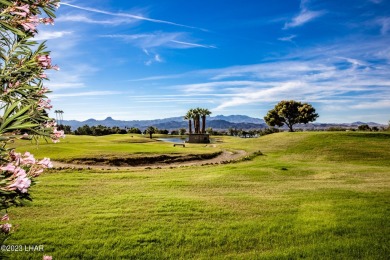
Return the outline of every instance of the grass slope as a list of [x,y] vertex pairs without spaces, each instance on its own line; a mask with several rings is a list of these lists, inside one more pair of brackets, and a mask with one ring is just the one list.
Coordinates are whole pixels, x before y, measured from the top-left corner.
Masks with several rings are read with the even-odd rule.
[[[225,149],[244,149],[250,152],[260,150],[265,154],[252,160],[228,165],[135,171],[90,171],[78,172],[64,171],[50,173],[40,177],[41,183],[33,188],[34,202],[30,207],[12,209],[10,213],[13,223],[19,225],[18,231],[8,240],[7,244],[44,244],[45,254],[53,255],[54,259],[273,259],[311,258],[316,259],[386,259],[390,254],[390,162],[390,134],[340,133],[279,133],[255,139],[221,138],[219,145]],[[13,259],[41,259],[43,252],[15,252],[7,254]]]

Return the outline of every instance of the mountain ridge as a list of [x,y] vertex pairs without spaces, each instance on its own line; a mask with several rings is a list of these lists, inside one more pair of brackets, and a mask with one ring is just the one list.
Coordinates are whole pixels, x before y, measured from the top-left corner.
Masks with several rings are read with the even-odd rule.
[[[181,128],[188,128],[188,121],[183,119],[183,117],[172,117],[160,119],[144,120],[116,120],[111,117],[108,117],[103,120],[98,120],[91,118],[83,121],[71,120],[63,120],[61,123],[65,125],[70,125],[73,131],[74,130],[85,125],[93,126],[104,125],[102,126],[113,127],[128,128],[135,127],[143,130],[150,126],[154,126],[160,129],[175,130]],[[247,130],[264,128],[268,127],[263,119],[250,117],[245,115],[231,115],[227,116],[221,115],[217,115],[213,117],[208,116],[206,120],[207,126],[217,130],[225,130],[229,128],[234,128]],[[346,123],[310,123],[306,125],[297,125],[297,128],[317,128],[340,127],[355,127],[362,124],[367,124],[371,126],[381,126],[383,125],[373,122],[364,122],[356,121],[358,122]]]

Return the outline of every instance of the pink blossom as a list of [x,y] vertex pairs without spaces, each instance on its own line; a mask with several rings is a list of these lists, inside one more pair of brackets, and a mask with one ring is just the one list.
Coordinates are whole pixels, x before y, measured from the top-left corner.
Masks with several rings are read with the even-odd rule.
[[6,234],[8,234],[11,230],[12,225],[8,223],[4,223],[6,224],[0,225],[0,227],[1,231]]
[[21,24],[26,31],[35,32],[36,30],[36,28],[38,24],[35,20],[36,20],[35,17],[33,17],[26,20],[26,21],[21,23]]
[[48,24],[54,25],[54,19],[52,18],[42,18],[41,17],[40,22],[47,25]]
[[29,10],[30,6],[27,4],[26,4],[22,6],[17,7],[19,6],[15,6],[14,8],[24,12],[28,14],[30,13],[30,8]]
[[44,87],[42,87],[38,92],[37,94],[40,95],[42,95],[48,92],[50,90],[48,88]]
[[27,175],[25,170],[19,167],[17,167],[14,171],[14,175],[21,178],[25,178]]
[[12,160],[16,162],[16,164],[19,164],[21,159],[21,153],[16,153],[13,149],[9,154]]
[[52,256],[44,255],[43,258],[43,260],[52,260]]
[[50,103],[51,101],[49,98],[48,100],[40,99],[38,102],[38,108],[36,109],[40,110],[47,109],[51,109],[53,107]]
[[38,162],[38,165],[41,165],[46,168],[52,168],[53,166],[52,161],[51,163],[50,158],[45,158]]
[[20,176],[15,180],[15,182],[7,187],[11,189],[12,190],[14,188],[18,189],[21,193],[27,193],[28,190],[26,190],[30,187],[31,183],[31,180],[29,178]]
[[39,77],[42,78],[48,78],[46,74],[40,74]]
[[24,17],[28,16],[27,15],[27,13],[23,12],[9,12],[14,15],[18,15]]
[[56,127],[53,129],[53,133],[51,137],[53,143],[57,143],[60,141],[57,139],[61,138],[64,138],[65,136],[64,132],[63,130],[59,131],[58,131]]
[[42,173],[43,173],[44,170],[42,169],[37,169],[39,170],[35,170],[30,173],[35,177],[38,176]]
[[39,55],[41,56],[37,56],[37,60],[40,66],[44,68],[50,68],[51,66],[51,57],[48,55]]
[[36,161],[34,157],[31,153],[27,152],[25,152],[24,156],[23,154],[24,158],[22,158],[22,164],[35,164]]
[[28,134],[26,133],[25,133],[19,138],[22,139],[27,140],[25,139],[29,140],[30,138]]
[[14,172],[16,168],[16,166],[14,164],[10,163],[9,162],[6,166],[0,167],[1,170],[4,171]]
[[1,219],[1,221],[9,221],[9,217],[8,214],[5,214]]
[[54,121],[49,121],[48,123],[47,121],[44,125],[44,127],[49,128],[56,127],[57,125],[58,124]]

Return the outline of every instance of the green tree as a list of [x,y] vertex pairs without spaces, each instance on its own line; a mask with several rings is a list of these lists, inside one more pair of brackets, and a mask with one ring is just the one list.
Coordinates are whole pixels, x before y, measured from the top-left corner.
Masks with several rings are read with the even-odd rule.
[[150,138],[151,139],[152,139],[152,135],[156,133],[157,133],[158,129],[157,128],[153,126],[149,126],[145,131],[146,134],[149,134]]
[[371,131],[371,127],[370,129],[369,125],[365,124],[361,125],[359,125],[358,128],[359,131]]
[[184,128],[180,128],[179,131],[179,135],[185,135],[186,131],[186,129]]
[[293,132],[293,125],[300,123],[306,124],[310,122],[315,121],[319,116],[315,111],[314,107],[307,103],[303,103],[292,100],[288,101],[282,101],[275,105],[274,109],[270,110],[264,118],[265,122],[270,126],[278,126],[280,127],[286,124],[290,132]]

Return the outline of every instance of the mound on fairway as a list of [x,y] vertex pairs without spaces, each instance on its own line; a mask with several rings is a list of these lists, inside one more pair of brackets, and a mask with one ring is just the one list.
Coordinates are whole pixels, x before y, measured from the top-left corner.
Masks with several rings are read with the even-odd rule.
[[83,171],[58,171],[41,176],[39,185],[32,188],[34,202],[29,207],[15,208],[9,212],[12,223],[19,228],[6,243],[13,245],[44,245],[45,252],[7,252],[11,259],[41,259],[43,254],[52,255],[54,259],[295,259],[299,258],[320,259],[386,259],[390,254],[389,242],[390,238],[390,135],[382,133],[280,133],[250,140],[228,137],[222,137],[221,149],[241,149],[251,152],[260,150],[264,154],[249,161],[225,165],[164,169],[116,171],[87,170]]
[[19,152],[29,151],[39,158],[47,157],[49,155],[52,160],[75,164],[101,165],[124,166],[131,166],[158,163],[169,163],[209,159],[218,156],[222,151],[212,146],[188,144],[184,147],[174,147],[172,143],[167,143],[154,139],[150,139],[140,135],[114,135],[97,137],[91,136],[75,136],[69,135],[59,143],[55,144],[41,140],[37,146],[34,142],[18,141],[16,147]]

